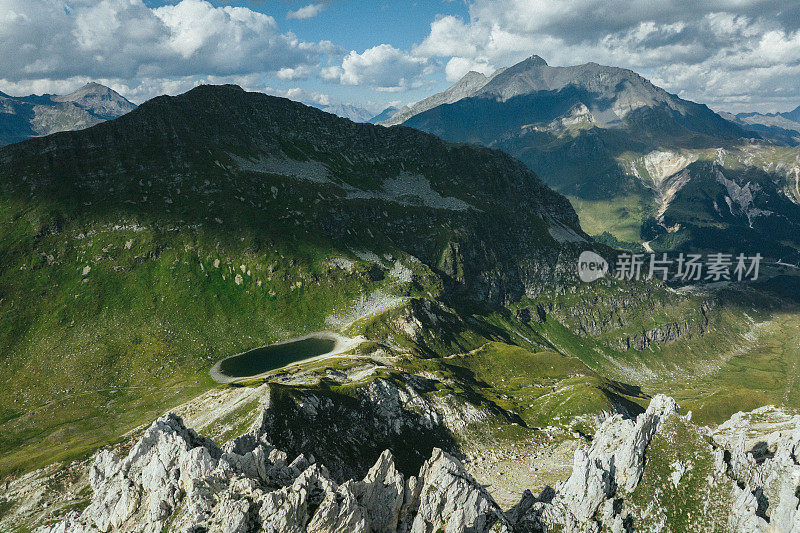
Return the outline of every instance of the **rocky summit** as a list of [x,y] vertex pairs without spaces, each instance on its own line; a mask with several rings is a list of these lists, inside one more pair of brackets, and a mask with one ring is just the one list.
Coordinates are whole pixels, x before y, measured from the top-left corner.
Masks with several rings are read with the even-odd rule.
[[[694,425],[671,398],[657,395],[639,417],[610,416],[600,425],[591,446],[576,449],[570,477],[534,495],[528,490],[514,507],[503,510],[455,457],[436,447],[414,476],[400,473],[390,450],[380,454],[363,478],[337,482],[311,452],[292,457],[271,444],[272,433],[262,424],[221,446],[187,428],[180,417],[171,413],[153,423],[123,458],[105,450],[95,456],[88,475],[92,493],[91,503],[81,512],[73,511],[60,522],[37,529],[38,533],[195,531],[246,532],[254,531],[461,532],[621,531],[648,530],[654,525],[675,531],[690,523],[693,529],[748,532],[789,531],[800,526],[799,501],[791,483],[800,473],[795,451],[800,444],[800,421],[796,417],[779,422],[760,420],[769,410],[738,414],[715,432]],[[750,447],[746,440],[780,425],[785,429],[771,435],[769,441]],[[681,501],[687,491],[695,496]]]

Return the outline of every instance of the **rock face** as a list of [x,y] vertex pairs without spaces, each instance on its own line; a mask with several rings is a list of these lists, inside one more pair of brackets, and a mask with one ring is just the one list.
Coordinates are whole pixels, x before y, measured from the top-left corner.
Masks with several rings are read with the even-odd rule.
[[434,386],[427,380],[406,375],[404,384],[380,378],[375,379],[352,398],[333,397],[307,392],[294,395],[278,387],[271,392],[270,405],[263,415],[256,435],[267,435],[273,444],[290,454],[312,453],[327,466],[332,478],[340,482],[363,476],[384,449],[389,448],[396,450],[395,457],[396,467],[407,474],[416,473],[435,447],[451,450],[457,449],[451,434],[444,424],[443,409],[424,398],[419,392]]
[[589,447],[575,451],[572,474],[553,488],[548,487],[537,497],[527,490],[518,504],[504,513],[489,493],[467,473],[458,459],[436,447],[414,475],[403,475],[389,449],[382,452],[363,477],[339,482],[314,456],[299,454],[294,460],[272,445],[259,427],[220,447],[186,427],[178,416],[170,414],[154,422],[124,459],[106,451],[97,454],[90,472],[93,501],[82,513],[74,511],[58,524],[39,528],[38,533],[165,531],[198,532],[415,532],[601,532],[711,530],[749,533],[800,531],[800,463],[800,416],[791,417],[771,407],[737,415],[714,431],[693,425],[690,414],[682,417],[674,399],[661,395],[654,397],[646,411],[634,419],[616,415],[603,421]]
[[386,450],[363,479],[337,484],[323,465],[315,463],[314,458],[301,455],[290,462],[287,456],[253,433],[235,439],[222,448],[186,428],[177,416],[170,414],[154,422],[124,460],[108,452],[99,453],[91,469],[92,503],[81,513],[73,512],[61,523],[40,529],[40,533],[99,532],[221,531],[227,533],[243,533],[249,531],[291,532],[316,531],[388,532],[395,531],[429,532],[443,530],[449,532],[507,530],[505,518],[489,494],[470,477],[456,459],[437,448],[416,477],[405,478],[395,467],[393,455]]
[[546,491],[537,499],[529,495],[512,511],[519,526],[532,530],[546,530],[550,527],[558,526],[570,531],[600,531],[602,525],[620,531],[624,523],[619,506],[615,506],[615,501],[634,491],[645,468],[645,450],[662,422],[668,417],[677,415],[680,409],[673,399],[663,396],[657,396],[652,400],[648,409],[634,420],[626,419],[619,415],[607,419],[599,429],[590,449],[576,449],[572,475],[553,490]]
[[719,454],[718,468],[733,479],[731,498],[734,502],[728,524],[731,530],[741,532],[782,531],[790,532],[800,531],[800,461],[800,416],[789,417],[769,406],[747,413],[737,413],[717,430],[725,436],[731,450]]
[[12,97],[0,93],[0,146],[20,141],[29,138],[64,131],[84,129],[104,121],[116,118],[133,110],[136,106],[111,89],[96,83],[90,83],[70,94],[66,95],[51,95],[19,97]]

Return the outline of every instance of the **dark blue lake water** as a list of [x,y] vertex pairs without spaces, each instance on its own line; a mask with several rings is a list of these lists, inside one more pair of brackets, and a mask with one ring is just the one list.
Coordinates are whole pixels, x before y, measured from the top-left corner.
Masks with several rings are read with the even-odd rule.
[[333,350],[336,344],[335,340],[322,338],[308,338],[291,342],[258,348],[227,359],[220,363],[219,371],[226,376],[235,378],[253,376],[288,365],[294,362],[325,354]]

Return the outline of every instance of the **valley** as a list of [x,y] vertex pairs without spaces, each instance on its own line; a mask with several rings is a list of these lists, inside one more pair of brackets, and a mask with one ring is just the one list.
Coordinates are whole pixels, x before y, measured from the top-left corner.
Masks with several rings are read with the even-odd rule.
[[[718,229],[722,209],[691,207],[698,199],[713,197],[702,180],[681,178],[721,168],[716,184],[726,190],[729,228],[745,225],[752,233],[736,238],[737,246],[779,235],[774,226],[760,226],[755,185],[739,185],[742,174],[758,184],[790,234],[795,223],[792,199],[766,187],[769,177],[749,174],[751,168],[793,164],[790,147],[664,150],[623,157],[635,186],[621,198],[565,197],[547,187],[528,167],[499,150],[446,142],[411,128],[357,124],[297,103],[228,86],[201,86],[181,96],[156,98],[123,117],[85,130],[30,140],[0,150],[1,235],[2,350],[0,369],[9,379],[0,389],[0,478],[6,481],[1,528],[20,531],[77,520],[122,520],[127,528],[166,526],[140,513],[107,515],[97,497],[119,490],[85,474],[92,461],[115,461],[96,451],[111,450],[120,457],[162,440],[187,439],[189,450],[207,449],[214,463],[222,452],[185,429],[191,427],[226,447],[229,461],[262,450],[282,479],[247,481],[263,491],[325,468],[320,487],[364,478],[387,449],[398,474],[414,477],[444,460],[457,479],[472,479],[501,523],[604,521],[561,501],[580,487],[581,455],[589,447],[610,446],[635,420],[684,435],[698,468],[722,484],[732,482],[711,457],[722,447],[699,436],[740,413],[772,404],[788,418],[800,407],[796,386],[800,329],[796,274],[771,262],[757,284],[679,287],[654,281],[605,279],[586,285],[577,280],[575,266],[580,252],[591,249],[613,264],[620,248],[682,249],[674,226]],[[651,505],[663,505],[632,484],[624,496],[627,515],[646,521]],[[214,506],[238,493],[235,485],[254,473],[241,464],[226,474],[240,481],[214,496]],[[761,250],[789,263],[796,244],[790,236]],[[654,465],[675,453],[649,432],[655,443]],[[175,510],[191,495],[190,485],[180,485]],[[666,482],[643,471],[643,488]],[[687,246],[698,247],[711,237],[697,232]],[[264,496],[256,491],[235,497],[254,503]],[[648,219],[656,221],[647,240],[640,234]],[[729,511],[716,509],[707,519],[715,524]],[[666,393],[681,405],[681,417],[674,418],[672,405]],[[147,426],[169,409],[184,418],[169,417]],[[669,520],[683,521],[682,509],[672,509]],[[612,508],[606,520],[623,520]]]
[[0,447],[0,533],[800,533],[800,3],[795,0],[647,0],[383,1],[355,0],[0,0]]

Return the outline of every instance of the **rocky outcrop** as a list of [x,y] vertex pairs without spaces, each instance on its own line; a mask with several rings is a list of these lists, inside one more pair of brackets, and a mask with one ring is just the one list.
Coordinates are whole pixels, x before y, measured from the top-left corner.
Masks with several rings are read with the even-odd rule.
[[[291,461],[286,453],[277,449],[258,428],[220,447],[184,426],[180,418],[171,414],[156,421],[122,460],[108,451],[98,453],[91,468],[92,503],[81,513],[74,511],[58,524],[40,528],[39,533],[163,531],[244,533],[252,531],[285,532],[498,532],[518,533],[558,531],[577,532],[682,531],[688,522],[699,529],[744,532],[800,531],[800,462],[800,416],[793,417],[771,407],[737,415],[714,431],[692,424],[691,415],[681,416],[675,400],[661,395],[654,397],[646,411],[635,418],[613,415],[601,424],[590,446],[575,451],[571,476],[536,496],[527,490],[518,504],[504,513],[490,494],[469,475],[457,458],[436,447],[414,475],[403,474],[390,450],[384,450],[364,476],[340,482],[313,456],[301,454]],[[374,390],[382,398],[393,397]]]
[[734,503],[728,522],[730,530],[745,533],[768,531],[780,531],[793,532],[800,531],[800,420],[800,416],[790,417],[770,405],[748,413],[738,413],[718,429],[719,438],[731,448],[719,451],[718,469],[727,473],[734,482],[731,489]]
[[287,456],[254,433],[243,435],[222,448],[186,428],[177,416],[170,414],[154,422],[124,460],[107,451],[98,454],[91,469],[92,503],[81,513],[73,512],[57,525],[40,528],[39,533],[202,531],[241,533],[252,531],[285,532],[387,532],[396,531],[429,532],[442,530],[446,532],[508,530],[506,519],[490,495],[468,475],[459,461],[440,449],[435,449],[416,476],[406,478],[396,469],[392,453],[385,451],[363,479],[337,484],[324,466],[303,455],[289,462]]
[[672,343],[683,337],[691,337],[692,334],[701,335],[705,334],[707,326],[707,321],[696,320],[694,326],[688,319],[681,322],[674,322],[661,325],[646,331],[632,335],[626,335],[618,340],[615,347],[620,350],[624,351],[632,349],[641,351],[646,349],[652,345],[662,345]]
[[[578,295],[580,305],[552,304],[544,310],[543,319],[541,310],[537,311],[542,321],[550,314],[570,329],[574,334],[591,338],[605,337],[609,346],[618,350],[644,350],[651,346],[668,344],[682,338],[702,337],[711,327],[710,322],[715,312],[714,302],[710,300],[703,301],[694,308],[687,312],[681,309],[690,299],[670,293],[666,298],[665,294],[641,283],[637,290],[617,294],[610,292],[593,292],[589,290]],[[673,314],[680,312],[683,320],[664,323],[649,329],[630,327],[639,322],[640,316],[647,316],[667,308]]]
[[356,389],[351,396],[316,390],[299,391],[292,388],[277,386],[271,388],[269,406],[264,412],[255,434],[290,454],[311,453],[328,467],[332,478],[340,482],[353,478],[363,477],[384,449],[394,450],[397,467],[407,475],[415,474],[436,446],[455,454],[458,449],[452,433],[466,416],[468,420],[481,419],[486,414],[463,401],[454,407],[444,400],[436,401],[423,394],[435,389],[436,382],[419,376],[398,373],[390,378],[379,377]]
[[578,449],[575,453],[572,474],[567,480],[557,485],[556,490],[547,490],[537,499],[528,493],[512,512],[520,528],[535,531],[561,527],[569,531],[600,531],[602,526],[609,527],[614,531],[622,531],[624,519],[620,512],[621,498],[635,489],[642,475],[645,465],[645,450],[659,427],[667,417],[676,416],[680,409],[673,399],[660,395],[652,400],[648,409],[634,420],[617,415],[606,420],[598,430],[596,437],[589,449]]

